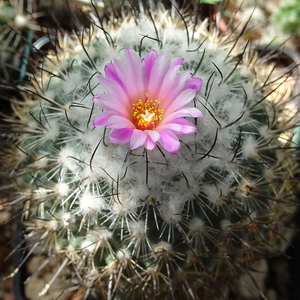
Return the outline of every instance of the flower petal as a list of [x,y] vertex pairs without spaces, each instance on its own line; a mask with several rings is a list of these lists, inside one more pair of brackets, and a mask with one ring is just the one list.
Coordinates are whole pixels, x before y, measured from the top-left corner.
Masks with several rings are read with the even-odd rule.
[[159,132],[156,130],[146,130],[145,132],[148,134],[153,142],[157,142],[159,140],[160,136]]
[[134,126],[132,122],[131,122],[126,118],[122,116],[117,115],[113,115],[107,120],[106,125],[107,128],[113,128],[117,129],[124,128],[134,128]]
[[180,67],[180,65],[177,65],[172,68],[166,73],[160,88],[160,91],[157,97],[159,99],[165,99],[162,103],[162,108],[169,106],[169,105],[176,97],[182,90],[184,87],[185,83],[184,81],[181,85],[180,80],[181,74],[178,74],[178,70]]
[[115,65],[112,63],[110,64],[105,65],[104,70],[107,78],[109,78],[117,82],[124,91],[126,90],[124,85],[122,81],[117,73],[115,69]]
[[155,50],[151,50],[146,56],[142,62],[142,65],[144,69],[144,79],[146,83],[148,82],[151,74],[152,69],[156,60],[158,56],[157,52]]
[[168,67],[172,68],[174,66],[181,66],[184,60],[184,58],[180,57],[174,57],[176,58],[172,58],[170,61],[170,66]]
[[168,53],[166,52],[161,54],[156,58],[156,59],[151,70],[151,72],[149,75],[148,82],[145,82],[145,87],[148,93],[154,97],[155,98],[157,97],[165,74],[168,69],[169,64],[165,64],[167,60],[166,57]]
[[144,147],[148,150],[153,150],[156,146],[157,143],[152,140],[149,136],[147,136],[146,141],[144,143]]
[[105,124],[107,121],[112,115],[112,113],[110,112],[105,112],[101,113],[94,118],[93,122],[93,126],[98,126],[105,125]]
[[203,83],[202,79],[198,78],[190,78],[187,83],[187,88],[194,89],[196,92],[197,93],[199,92],[201,88]]
[[181,132],[182,130],[182,126],[180,124],[176,124],[172,119],[172,122],[163,124],[164,125],[160,125],[157,129],[159,131],[167,129],[171,130],[175,132]]
[[164,113],[167,115],[181,108],[194,99],[195,95],[195,90],[189,89],[185,89],[187,90],[183,90],[175,99],[165,111]]
[[178,118],[187,117],[192,117],[199,118],[203,118],[203,116],[202,112],[198,109],[194,107],[183,107],[183,108],[170,114],[165,118],[164,118],[160,124],[160,126],[165,124],[168,123],[173,122],[171,121]]
[[159,142],[167,151],[173,154],[175,154],[179,151],[180,147],[180,143],[177,136],[172,131],[168,130],[164,130],[160,132],[160,136],[161,135]]
[[[126,100],[125,104],[128,100],[128,95],[124,89],[119,84],[119,83],[114,80],[114,79],[101,76],[98,76],[97,78],[105,90],[106,90],[107,94],[112,96],[115,97],[115,100],[120,102],[120,103]],[[94,96],[95,97],[98,95]]]
[[130,145],[129,149],[132,150],[137,148],[143,145],[144,145],[145,142],[147,138],[147,134],[143,131],[142,130],[134,129],[130,141]]
[[162,125],[157,128],[158,131],[167,129],[171,130],[175,133],[179,135],[185,134],[189,134],[194,133],[197,129],[195,125],[191,121],[181,118],[176,119],[172,120],[172,122]]
[[196,132],[197,128],[195,125],[195,124],[188,120],[186,119],[181,118],[173,120],[174,123],[179,124],[180,124],[182,128],[181,127],[181,132],[177,134],[190,134]]
[[112,129],[110,132],[108,137],[109,141],[110,142],[114,144],[124,144],[129,142],[131,138],[133,130],[132,128],[123,128],[119,129]]
[[143,70],[141,60],[138,53],[130,48],[126,48],[125,51],[125,55],[127,56],[127,60],[129,69],[127,71],[131,72],[129,74],[127,73],[127,79],[130,74],[130,79],[131,79],[134,85],[140,89],[144,89],[144,85]]
[[114,111],[119,114],[128,115],[129,113],[127,108],[124,104],[124,101],[123,103],[119,103],[121,102],[115,100],[115,98],[109,95],[105,94],[97,94],[99,95],[95,95],[93,98],[94,103],[98,105],[103,109],[109,111]]
[[114,78],[118,78],[117,81],[122,83],[122,87],[125,92],[130,95],[130,99],[134,99],[138,97],[144,91],[144,87],[143,70],[140,58],[137,52],[129,48],[125,48],[124,58],[122,61],[115,59],[114,62],[113,67],[109,66],[107,70],[105,70],[108,74]]

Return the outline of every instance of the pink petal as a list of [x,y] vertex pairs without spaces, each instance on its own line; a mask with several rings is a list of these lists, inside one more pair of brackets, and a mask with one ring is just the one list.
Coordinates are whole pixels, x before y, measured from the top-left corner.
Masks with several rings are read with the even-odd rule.
[[158,96],[157,95],[158,100],[162,100],[163,99],[165,101],[161,101],[162,107],[163,108],[167,107],[169,102],[173,100],[181,91],[185,83],[184,82],[182,86],[180,86],[179,82],[179,78],[178,69],[181,67],[177,65],[172,68],[168,70],[163,79]]
[[174,119],[185,117],[192,117],[203,118],[203,116],[202,112],[198,109],[194,107],[183,107],[183,108],[168,115],[166,116],[168,117],[164,118],[160,124],[161,125],[163,125],[167,123],[171,123]]
[[144,147],[148,150],[153,150],[156,146],[156,142],[155,142],[148,136],[147,135],[146,141],[144,143]]
[[137,148],[143,145],[145,142],[147,138],[147,134],[143,131],[142,130],[134,129],[130,141],[130,145],[129,149],[132,150]]
[[202,120],[203,116],[202,112],[198,109],[194,107],[185,107],[177,111],[178,115],[182,115],[183,117],[183,113],[186,117],[194,117],[201,118]]
[[[116,80],[112,78],[101,76],[97,76],[97,78],[103,87],[107,92],[109,94],[119,95],[120,94],[124,96],[128,96],[127,95],[122,88],[118,82],[116,82]],[[105,69],[109,67],[106,64]]]
[[146,56],[142,62],[142,65],[144,69],[144,78],[145,82],[148,82],[150,77],[151,72],[155,62],[158,56],[157,52],[155,50],[151,50]]
[[159,125],[157,128],[158,132],[159,131],[167,129],[172,129],[170,130],[177,132],[181,132],[182,130],[182,126],[180,124],[176,124],[172,119],[172,122],[163,124],[164,125]]
[[115,100],[115,98],[109,95],[105,94],[97,94],[99,95],[95,95],[93,98],[94,103],[98,105],[103,109],[109,111],[115,111],[115,112],[120,114],[127,115],[129,114],[128,109],[124,104],[125,100],[123,103]]
[[169,130],[165,130],[160,132],[161,137],[160,138],[159,142],[166,150],[172,154],[176,154],[179,151],[180,147],[180,143],[177,136],[171,131]]
[[187,88],[194,89],[196,92],[197,93],[199,92],[201,88],[203,83],[202,79],[198,78],[190,78],[187,83]]
[[127,67],[123,61],[120,61],[116,59],[114,59],[114,62],[111,67],[109,66],[106,68],[105,66],[105,72],[107,72],[113,77],[118,78],[117,80],[118,84],[120,81],[120,86],[127,95],[130,90],[130,88],[131,86],[125,71]]
[[179,124],[182,126],[181,132],[177,134],[190,134],[196,132],[197,128],[195,125],[195,124],[188,120],[186,119],[181,118],[173,120],[174,123]]
[[114,67],[113,71],[118,77],[122,84],[125,89],[126,93],[129,94],[131,99],[135,98],[144,91],[143,69],[142,68],[141,60],[137,52],[129,48],[125,49],[125,56],[122,61],[114,60]]
[[148,82],[145,82],[145,87],[148,93],[154,97],[157,97],[160,89],[161,84],[165,74],[168,69],[169,65],[168,61],[166,57],[168,53],[166,52],[161,54],[160,54],[155,61],[153,66],[149,77]]
[[126,118],[122,116],[116,115],[112,115],[107,121],[106,123],[106,127],[109,128],[119,129],[122,128],[132,128],[133,130],[134,126],[132,122],[131,122]]
[[150,137],[153,142],[157,142],[158,141],[160,137],[160,133],[158,131],[154,130],[145,130],[145,131]]
[[123,128],[119,129],[112,129],[110,132],[108,137],[109,141],[110,142],[114,144],[124,144],[129,142],[131,138],[133,130],[132,128]]
[[176,58],[172,58],[170,61],[170,66],[168,67],[172,68],[174,66],[181,66],[184,60],[184,58],[178,57],[174,57]]
[[113,63],[105,65],[104,70],[107,78],[109,78],[115,81],[125,90],[125,87],[122,81],[117,73],[115,69],[115,67]]
[[195,125],[191,121],[181,118],[176,119],[172,120],[172,122],[162,125],[160,125],[157,129],[158,131],[166,129],[172,130],[175,133],[179,135],[185,134],[189,134],[194,133],[197,129]]
[[195,90],[190,89],[186,89],[181,92],[170,105],[166,110],[165,108],[164,114],[168,115],[177,110],[181,108],[192,101],[194,99],[195,95]]
[[140,87],[144,88],[143,71],[141,60],[138,53],[130,48],[126,48],[125,52],[125,56],[127,56],[128,60],[127,60],[131,78],[136,85]]
[[104,112],[102,113],[101,113],[94,118],[93,122],[93,126],[98,126],[105,125],[105,124],[110,117],[112,116],[111,112]]

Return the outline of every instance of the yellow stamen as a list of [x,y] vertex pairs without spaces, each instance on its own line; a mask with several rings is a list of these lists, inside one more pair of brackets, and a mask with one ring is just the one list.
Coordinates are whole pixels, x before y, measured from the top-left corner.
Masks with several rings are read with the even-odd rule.
[[149,95],[147,92],[145,101],[140,100],[139,98],[138,102],[133,104],[133,110],[132,121],[136,128],[142,130],[154,130],[162,119],[163,111],[163,109],[159,109],[159,107],[160,101],[156,100],[149,100]]

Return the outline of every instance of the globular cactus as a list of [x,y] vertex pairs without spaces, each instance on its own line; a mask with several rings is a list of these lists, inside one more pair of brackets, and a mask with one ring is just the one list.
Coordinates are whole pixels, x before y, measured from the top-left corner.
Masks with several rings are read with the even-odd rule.
[[[32,76],[30,84],[22,88],[25,101],[12,102],[16,117],[10,134],[11,150],[5,149],[3,159],[10,167],[11,177],[15,179],[16,193],[10,204],[23,204],[24,241],[29,245],[28,255],[39,254],[57,257],[61,264],[57,274],[68,266],[69,276],[65,285],[66,290],[73,285],[85,286],[85,298],[91,293],[103,299],[223,299],[235,293],[238,285],[245,286],[249,294],[265,296],[256,284],[257,292],[247,285],[247,276],[255,283],[253,272],[256,263],[267,256],[280,253],[287,243],[286,227],[293,213],[295,203],[293,177],[297,169],[293,131],[297,124],[297,106],[293,104],[294,98],[281,99],[278,92],[289,76],[289,70],[283,72],[286,79],[277,83],[282,74],[276,75],[275,68],[266,56],[261,56],[239,36],[207,30],[208,24],[199,20],[193,15],[184,16],[177,10],[146,9],[142,7],[121,22],[114,20],[103,22],[93,15],[91,28],[75,34],[58,34],[56,52],[49,53]],[[43,296],[53,281],[38,295]]]
[[26,75],[27,67],[29,64],[29,57],[33,40],[37,38],[34,31],[41,31],[42,27],[37,24],[36,19],[42,16],[44,14],[37,11],[37,4],[35,0],[21,1],[23,0],[4,0],[0,2],[0,42],[1,82],[8,84],[17,81],[22,81]]

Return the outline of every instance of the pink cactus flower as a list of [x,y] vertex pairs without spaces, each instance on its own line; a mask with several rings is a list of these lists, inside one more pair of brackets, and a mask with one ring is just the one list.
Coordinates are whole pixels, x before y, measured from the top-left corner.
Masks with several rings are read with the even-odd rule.
[[172,154],[178,153],[180,147],[178,136],[196,132],[196,125],[183,117],[203,118],[201,111],[193,106],[185,106],[191,102],[199,91],[202,85],[202,79],[191,77],[190,72],[184,71],[178,71],[183,62],[183,58],[168,59],[168,53],[157,54],[156,50],[151,50],[142,61],[137,52],[127,47],[124,52],[124,60],[115,59],[113,63],[107,64],[104,70],[106,76],[97,77],[107,93],[95,95],[92,100],[104,110],[93,121],[94,126],[104,126],[111,129],[108,138],[111,143],[118,144],[129,143],[130,150],[143,146],[148,150],[153,150],[158,143]]

